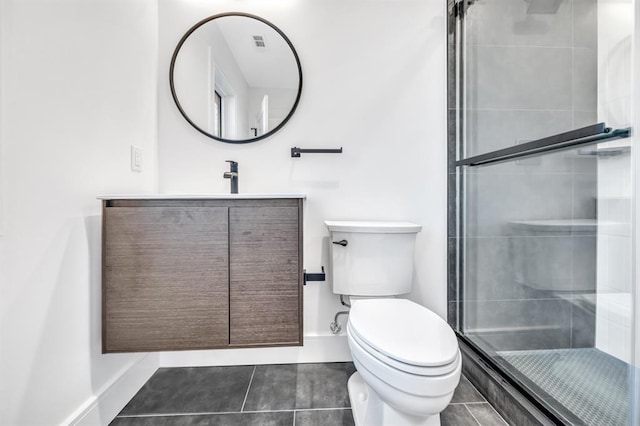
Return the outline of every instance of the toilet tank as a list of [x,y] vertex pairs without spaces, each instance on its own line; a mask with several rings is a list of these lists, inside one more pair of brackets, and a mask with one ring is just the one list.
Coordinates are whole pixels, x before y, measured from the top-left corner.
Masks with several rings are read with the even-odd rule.
[[355,296],[388,296],[404,294],[411,291],[416,234],[421,230],[421,226],[407,222],[370,222],[348,221],[325,221],[330,233],[330,274],[334,293]]

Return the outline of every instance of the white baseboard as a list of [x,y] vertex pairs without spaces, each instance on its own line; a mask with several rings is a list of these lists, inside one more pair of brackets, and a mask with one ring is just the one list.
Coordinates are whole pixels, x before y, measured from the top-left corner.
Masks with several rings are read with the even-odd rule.
[[304,336],[304,346],[291,347],[257,348],[214,350],[170,352],[160,352],[160,367],[184,367],[271,364],[306,363],[337,362],[347,362],[352,360],[347,341],[346,335],[323,335],[319,336]]
[[139,359],[124,367],[113,380],[105,385],[72,414],[63,424],[75,426],[85,426],[108,425],[140,389],[159,367],[159,358],[157,353],[151,353],[143,356]]

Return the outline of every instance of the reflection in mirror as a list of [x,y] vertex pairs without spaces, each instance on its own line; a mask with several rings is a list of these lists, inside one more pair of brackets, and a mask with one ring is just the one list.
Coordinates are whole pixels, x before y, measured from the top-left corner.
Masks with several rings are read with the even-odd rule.
[[232,13],[212,16],[200,22],[190,29],[180,41],[174,53],[171,64],[170,79],[172,94],[180,111],[190,124],[203,134],[221,141],[235,143],[245,143],[260,140],[276,132],[286,123],[296,109],[300,96],[302,84],[302,75],[298,56],[288,38],[276,27],[259,17],[240,13]]

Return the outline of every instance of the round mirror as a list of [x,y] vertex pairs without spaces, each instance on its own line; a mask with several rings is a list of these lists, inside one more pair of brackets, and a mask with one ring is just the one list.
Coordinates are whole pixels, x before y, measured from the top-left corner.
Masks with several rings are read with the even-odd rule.
[[199,22],[187,31],[178,44],[171,59],[170,76],[171,92],[178,109],[188,122],[200,132],[216,140],[232,143],[245,143],[257,141],[273,134],[284,126],[296,109],[300,98],[302,86],[302,73],[299,58],[291,42],[282,31],[268,21],[253,15],[241,13],[226,13],[209,17]]

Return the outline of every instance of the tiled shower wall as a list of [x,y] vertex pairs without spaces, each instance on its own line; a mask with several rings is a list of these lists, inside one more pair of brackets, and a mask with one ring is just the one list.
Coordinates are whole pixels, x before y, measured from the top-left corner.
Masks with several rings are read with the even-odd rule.
[[[518,231],[517,221],[556,221],[568,225],[575,219],[596,219],[597,158],[583,151],[572,150],[493,165],[466,168],[464,180],[464,332],[469,335],[476,335],[497,350],[507,350],[593,346],[595,322],[595,230],[574,232],[570,226],[557,227],[538,238]],[[526,13],[529,2],[514,0],[481,0],[470,6],[466,19],[465,138],[466,157],[597,123],[597,0],[561,0],[556,13],[538,14]],[[527,280],[542,274],[564,279],[561,292],[548,281],[533,287]],[[568,256],[550,264],[541,257],[560,247]],[[529,245],[538,247],[522,257],[526,237]],[[522,268],[529,268],[524,281]]]

